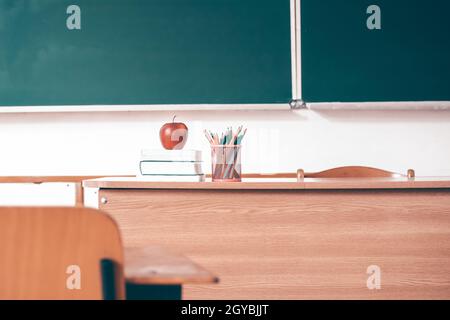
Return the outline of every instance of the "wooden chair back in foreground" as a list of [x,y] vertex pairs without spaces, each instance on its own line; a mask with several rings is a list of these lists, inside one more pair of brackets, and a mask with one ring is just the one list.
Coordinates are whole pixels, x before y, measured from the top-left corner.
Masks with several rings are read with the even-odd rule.
[[114,220],[106,214],[94,209],[78,207],[1,207],[0,212],[0,299],[124,299],[125,295],[123,267],[123,249],[119,230]]
[[413,169],[408,169],[407,174],[405,175],[384,170],[376,168],[361,166],[344,166],[330,169],[323,171],[312,173],[305,173],[302,168],[297,170],[297,180],[300,181],[306,178],[393,178],[406,177],[409,179],[415,178],[415,173]]

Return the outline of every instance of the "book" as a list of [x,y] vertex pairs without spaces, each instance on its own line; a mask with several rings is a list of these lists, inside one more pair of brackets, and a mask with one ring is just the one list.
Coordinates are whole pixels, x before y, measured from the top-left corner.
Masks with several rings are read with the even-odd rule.
[[204,182],[205,180],[205,175],[201,174],[203,175],[144,175],[137,177],[137,179],[142,181],[157,182]]
[[141,160],[148,161],[163,161],[196,162],[202,162],[202,152],[199,150],[172,150],[150,149],[142,149],[141,152]]
[[202,162],[173,161],[147,161],[143,160],[145,161],[140,161],[140,171],[142,175],[199,175],[203,174],[202,166]]

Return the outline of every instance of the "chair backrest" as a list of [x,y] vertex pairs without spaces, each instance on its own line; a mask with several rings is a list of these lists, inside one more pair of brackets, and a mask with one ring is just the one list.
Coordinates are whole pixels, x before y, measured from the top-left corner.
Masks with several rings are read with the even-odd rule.
[[408,170],[406,175],[401,174],[388,171],[376,168],[361,166],[344,166],[330,169],[323,171],[311,173],[305,173],[301,168],[297,172],[297,179],[310,178],[396,178],[403,177],[414,178],[415,176],[414,170],[410,169]]
[[390,178],[407,177],[411,179],[415,177],[415,173],[413,169],[408,169],[405,175],[376,168],[361,166],[345,166],[330,169],[318,172],[306,172],[302,169],[298,169],[296,173],[285,173],[263,174],[257,174],[249,173],[241,175],[244,178],[297,178],[299,181],[305,178]]
[[[114,220],[106,214],[94,209],[78,207],[2,207],[0,211],[0,299],[104,299],[105,281],[109,281],[107,285],[115,287],[115,298],[124,299],[125,294],[123,268],[123,249],[119,230]],[[114,265],[114,271],[110,272],[111,279],[106,279],[102,265]]]

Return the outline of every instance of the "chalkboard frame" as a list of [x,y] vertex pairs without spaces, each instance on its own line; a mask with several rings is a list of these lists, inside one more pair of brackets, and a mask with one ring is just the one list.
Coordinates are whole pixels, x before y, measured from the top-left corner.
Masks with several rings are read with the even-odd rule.
[[294,109],[290,103],[296,103],[293,99],[291,102],[284,104],[229,104],[185,104],[143,105],[87,105],[35,106],[2,106],[0,109],[0,113],[51,113],[68,112],[72,113],[81,112],[128,112],[151,111],[248,111],[253,110],[257,111],[272,110],[287,110]]
[[327,110],[450,110],[450,101],[397,101],[375,102],[366,101],[356,102],[347,102],[343,101],[339,102],[306,102],[302,100],[302,65],[301,12],[301,0],[290,0],[291,10],[290,14],[291,30],[291,55],[292,77],[292,99],[289,103],[275,104],[197,104],[129,105],[79,105],[49,106],[4,106],[0,108],[0,113],[15,113],[30,112],[34,113],[49,112],[95,112],[126,111],[183,111],[202,110],[206,111],[229,110],[285,110],[296,109]]
[[291,61],[292,99],[286,103],[263,103],[247,104],[243,103],[225,104],[148,104],[144,105],[132,104],[99,105],[95,104],[89,105],[53,105],[49,106],[45,105],[23,106],[1,106],[0,113],[48,113],[71,112],[112,112],[145,111],[196,111],[241,110],[288,110],[297,108],[301,105],[301,100],[299,94],[299,78],[300,66],[298,62],[300,56],[298,38],[299,27],[297,7],[299,0],[290,0],[290,12],[291,36]]
[[295,16],[296,24],[296,36],[295,45],[298,51],[298,55],[296,56],[297,62],[295,73],[297,77],[296,81],[297,85],[297,91],[298,99],[296,103],[291,105],[291,109],[307,109],[319,111],[342,110],[349,110],[353,111],[364,110],[371,110],[392,111],[417,110],[440,111],[450,110],[450,101],[381,101],[373,102],[369,101],[353,102],[340,101],[308,102],[303,100],[302,88],[302,64],[303,62],[301,52],[302,39],[301,22],[302,13],[301,12],[301,0],[295,0],[295,8],[296,12]]

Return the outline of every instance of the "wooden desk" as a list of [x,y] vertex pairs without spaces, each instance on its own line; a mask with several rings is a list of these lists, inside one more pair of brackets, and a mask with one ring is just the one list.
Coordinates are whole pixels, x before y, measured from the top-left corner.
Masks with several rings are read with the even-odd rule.
[[158,246],[149,246],[142,248],[125,248],[125,264],[124,269],[126,281],[126,291],[127,299],[181,299],[182,290],[182,286],[188,284],[210,284],[218,282],[218,278],[209,272],[185,257],[171,252]]
[[[126,178],[85,180],[83,186],[99,188],[99,207],[115,217],[121,228],[125,245],[138,247],[156,243],[183,253],[220,277],[221,283],[213,286],[192,284],[185,286],[185,297],[197,299],[300,299],[304,298],[343,299],[415,299],[450,298],[450,178],[380,179],[307,179],[300,183],[282,180],[258,182],[248,180],[241,183],[158,183]],[[367,268],[373,264],[381,268],[381,289],[368,290],[367,285]]]

